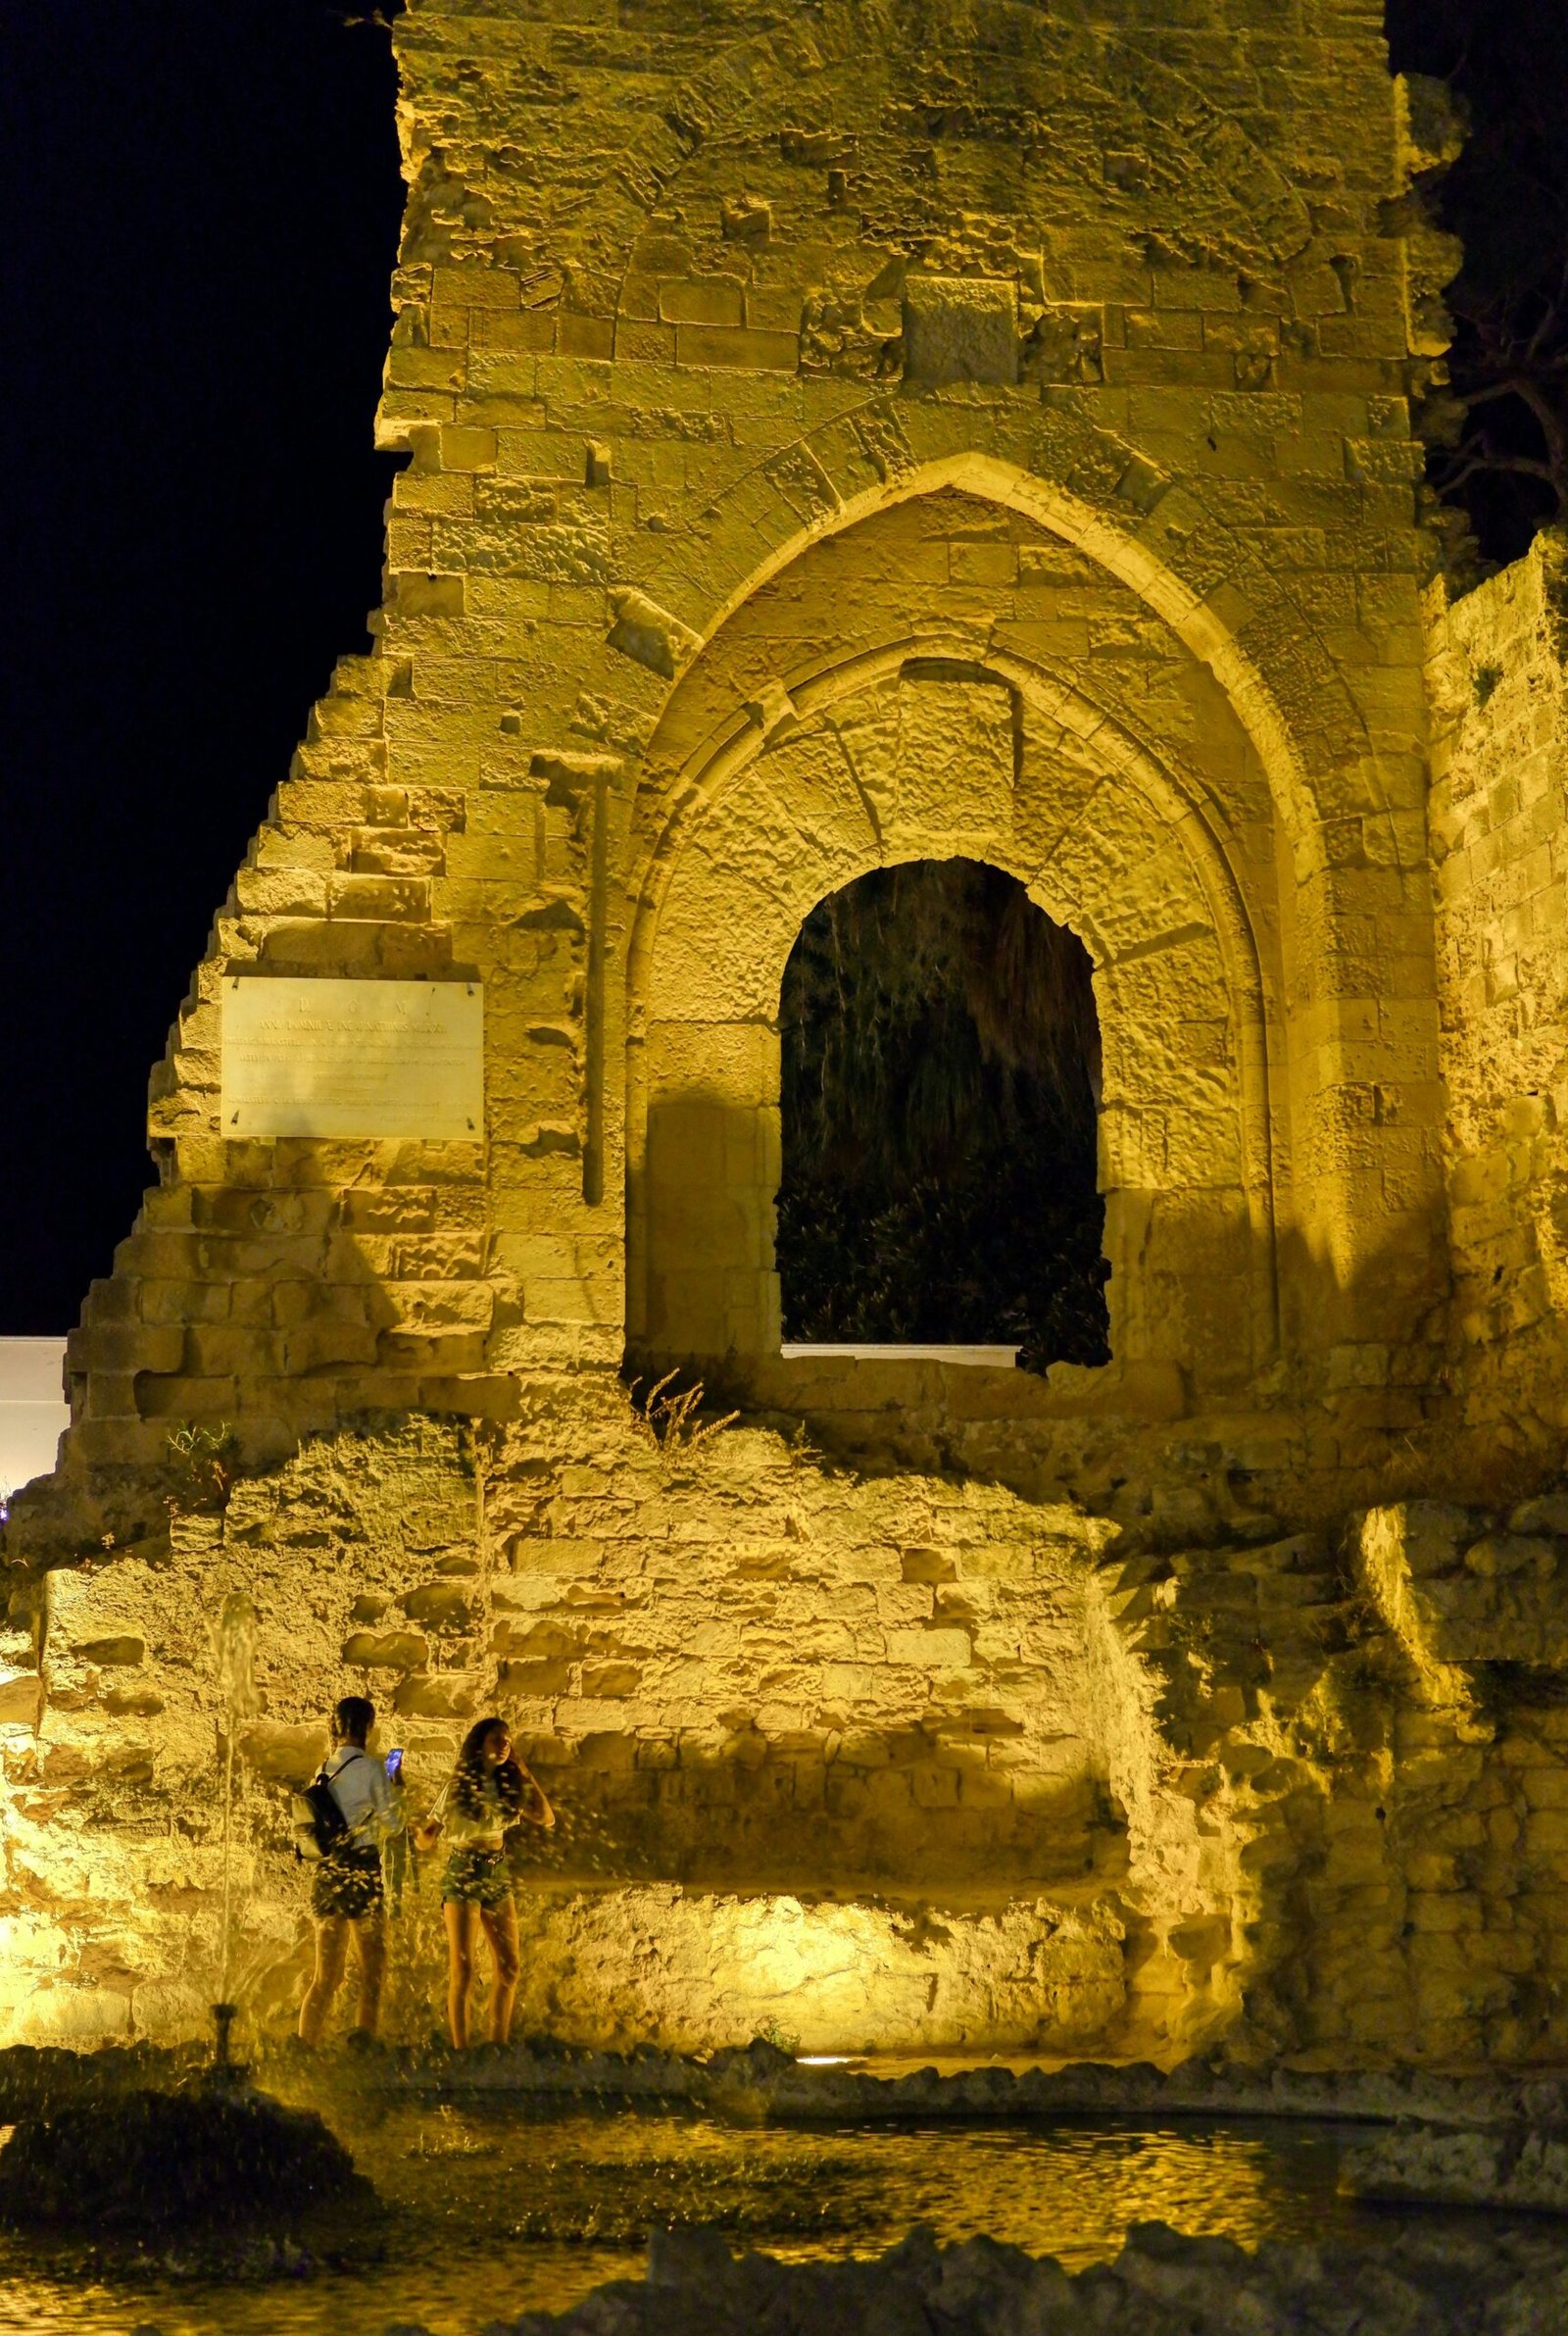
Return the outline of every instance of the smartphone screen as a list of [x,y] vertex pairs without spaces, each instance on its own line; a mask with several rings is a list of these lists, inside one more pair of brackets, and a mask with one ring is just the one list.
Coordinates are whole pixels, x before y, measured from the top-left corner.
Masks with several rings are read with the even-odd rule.
[[386,1755],[384,1766],[389,1780],[396,1782],[400,1776],[404,1756],[403,1748],[394,1748]]

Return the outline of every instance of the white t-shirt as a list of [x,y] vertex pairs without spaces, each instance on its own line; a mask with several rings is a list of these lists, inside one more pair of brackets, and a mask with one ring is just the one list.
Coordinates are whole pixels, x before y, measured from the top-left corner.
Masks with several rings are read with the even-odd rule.
[[404,1821],[402,1795],[387,1776],[383,1763],[355,1745],[342,1745],[325,1762],[321,1773],[330,1785],[355,1845],[372,1847],[402,1831]]
[[466,1799],[477,1799],[478,1808],[459,1806],[456,1790],[456,1773],[450,1778],[430,1814],[442,1821],[449,1847],[454,1850],[501,1848],[506,1831],[515,1820],[514,1814],[506,1809],[493,1769],[471,1778]]

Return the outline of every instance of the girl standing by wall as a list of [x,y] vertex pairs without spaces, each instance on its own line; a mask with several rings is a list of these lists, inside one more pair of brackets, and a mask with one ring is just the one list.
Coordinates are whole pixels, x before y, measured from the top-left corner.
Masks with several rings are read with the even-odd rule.
[[506,1832],[520,1822],[553,1829],[556,1814],[538,1782],[514,1754],[509,1726],[496,1715],[478,1720],[464,1739],[452,1776],[425,1821],[412,1829],[416,1846],[427,1851],[444,1835],[450,1850],[441,1887],[449,1956],[448,2024],[454,2048],[464,2049],[468,2041],[468,2003],[477,1932],[482,1928],[491,1950],[495,1980],[490,2018],[490,2041],[504,2045],[508,2040],[520,1972],[517,1919],[505,1847]]

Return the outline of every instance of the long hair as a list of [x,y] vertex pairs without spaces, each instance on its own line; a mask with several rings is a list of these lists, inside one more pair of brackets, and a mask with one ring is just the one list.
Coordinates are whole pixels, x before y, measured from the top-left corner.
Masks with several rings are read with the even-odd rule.
[[480,1817],[485,1814],[485,1784],[487,1776],[493,1776],[503,1814],[508,1821],[519,1815],[528,1795],[521,1767],[513,1754],[492,1768],[484,1758],[483,1745],[493,1728],[507,1729],[508,1723],[497,1714],[477,1719],[465,1736],[455,1765],[451,1797],[453,1806],[466,1816]]

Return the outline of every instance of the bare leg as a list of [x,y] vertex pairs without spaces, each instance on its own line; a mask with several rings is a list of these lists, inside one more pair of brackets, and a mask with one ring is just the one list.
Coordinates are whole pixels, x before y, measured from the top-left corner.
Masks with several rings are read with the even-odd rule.
[[491,2008],[491,2041],[500,2044],[508,2043],[520,1973],[520,1958],[516,1913],[514,1901],[509,1897],[498,1909],[481,1911],[481,1920],[493,1957],[495,1982]]
[[346,1917],[332,1916],[316,1921],[316,1962],[313,1976],[301,2005],[298,2025],[299,2040],[312,2047],[318,2045],[345,1964],[349,1927]]
[[468,2041],[468,1997],[472,1971],[473,1945],[478,1925],[478,1909],[471,1905],[446,1901],[443,1908],[449,1954],[449,1989],[448,2006],[449,2027],[453,2046],[461,2051]]
[[377,2033],[386,1961],[386,1937],[383,1910],[378,1906],[370,1914],[355,1920],[352,1925],[358,1969],[359,1987],[357,2027],[360,2032],[372,2037]]

